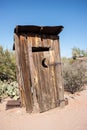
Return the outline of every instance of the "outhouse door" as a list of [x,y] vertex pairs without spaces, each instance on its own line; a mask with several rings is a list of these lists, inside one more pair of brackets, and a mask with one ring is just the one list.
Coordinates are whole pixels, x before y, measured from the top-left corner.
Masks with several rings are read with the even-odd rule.
[[33,51],[30,56],[30,64],[31,80],[31,90],[33,98],[33,104],[36,108],[35,108],[36,110],[38,107],[39,112],[47,111],[48,110],[52,108],[54,108],[58,106],[58,92],[56,82],[55,67],[57,67],[57,65],[55,63],[55,54],[53,50],[48,50],[50,51],[45,50],[47,51],[42,51],[36,52],[38,51]]

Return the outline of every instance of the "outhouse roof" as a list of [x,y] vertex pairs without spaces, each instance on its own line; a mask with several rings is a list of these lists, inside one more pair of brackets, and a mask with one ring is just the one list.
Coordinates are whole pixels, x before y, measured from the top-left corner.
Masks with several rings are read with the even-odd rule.
[[37,26],[31,25],[27,25],[21,26],[20,25],[16,26],[16,28],[14,29],[14,33],[19,34],[24,33],[25,34],[29,33],[42,34],[53,35],[57,35],[61,32],[64,27],[62,26]]

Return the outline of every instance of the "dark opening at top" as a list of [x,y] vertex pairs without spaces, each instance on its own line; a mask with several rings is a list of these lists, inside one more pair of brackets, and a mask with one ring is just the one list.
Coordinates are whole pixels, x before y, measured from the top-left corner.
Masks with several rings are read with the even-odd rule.
[[49,51],[49,47],[32,47],[32,52],[38,52]]

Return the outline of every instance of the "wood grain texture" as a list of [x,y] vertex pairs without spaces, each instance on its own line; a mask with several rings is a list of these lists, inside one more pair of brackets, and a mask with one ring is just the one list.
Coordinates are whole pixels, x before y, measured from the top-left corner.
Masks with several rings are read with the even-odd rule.
[[27,112],[31,113],[32,111],[32,96],[31,92],[30,79],[29,71],[28,56],[26,42],[26,37],[22,36],[20,36],[20,64],[22,72],[22,76],[24,89],[25,97],[26,108]]
[[49,35],[50,36],[46,35],[42,34],[43,35],[35,34],[32,35],[28,34],[27,36],[21,35],[19,36],[15,35],[15,48],[16,52],[17,72],[18,81],[21,95],[22,104],[26,106],[27,113],[28,112],[43,112],[56,107],[59,106],[59,102],[62,102],[64,99],[64,89],[62,83],[62,77],[61,64],[60,51],[59,44],[59,40],[57,36]]
[[23,106],[25,106],[25,98],[24,94],[25,96],[24,91],[24,87],[22,83],[23,79],[22,78],[22,72],[21,68],[20,55],[20,47],[19,42],[20,44],[19,35],[18,37],[15,33],[14,37],[15,41],[15,49],[16,61],[17,70],[16,68],[17,71],[16,72],[17,77],[18,85],[20,92],[19,90],[20,94],[21,104]]
[[60,51],[60,47],[59,42],[60,41],[56,40],[54,42],[54,46],[55,56],[56,54],[55,58],[55,62],[58,62],[60,64],[56,65],[55,70],[56,77],[57,81],[56,79],[57,87],[57,92],[59,96],[59,102],[61,107],[63,107],[65,105],[64,102],[64,88],[62,82],[62,69],[61,64]]

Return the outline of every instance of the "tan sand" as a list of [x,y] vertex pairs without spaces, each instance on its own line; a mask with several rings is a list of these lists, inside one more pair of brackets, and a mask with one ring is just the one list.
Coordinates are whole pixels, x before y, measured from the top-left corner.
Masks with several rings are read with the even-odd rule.
[[75,95],[69,94],[65,94],[65,97],[68,97],[69,104],[63,108],[56,108],[46,112],[38,114],[30,114],[26,113],[25,109],[23,108],[17,108],[6,110],[5,111],[6,105],[6,103],[8,99],[5,99],[3,103],[0,104],[0,130],[87,130],[87,90],[85,90],[79,93],[73,94]]

